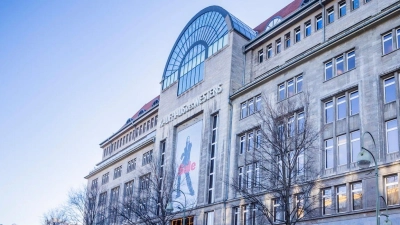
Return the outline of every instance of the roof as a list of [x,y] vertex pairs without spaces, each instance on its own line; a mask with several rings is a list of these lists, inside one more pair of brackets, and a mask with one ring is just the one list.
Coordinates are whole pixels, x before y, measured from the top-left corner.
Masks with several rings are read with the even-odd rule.
[[282,19],[286,17],[298,9],[303,5],[309,2],[310,1],[304,0],[294,0],[294,1],[283,8],[282,9],[271,16],[266,20],[256,27],[253,29],[256,31],[260,34],[264,32],[266,28],[270,21],[274,19],[274,18],[281,17]]

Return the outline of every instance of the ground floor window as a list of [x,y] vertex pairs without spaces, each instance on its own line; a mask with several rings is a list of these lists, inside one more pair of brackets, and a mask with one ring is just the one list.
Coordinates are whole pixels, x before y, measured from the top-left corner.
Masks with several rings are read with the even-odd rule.
[[185,225],[193,225],[193,221],[194,217],[192,216],[187,216],[189,217],[174,219],[175,220],[171,220],[171,225],[183,225],[183,220],[185,220]]

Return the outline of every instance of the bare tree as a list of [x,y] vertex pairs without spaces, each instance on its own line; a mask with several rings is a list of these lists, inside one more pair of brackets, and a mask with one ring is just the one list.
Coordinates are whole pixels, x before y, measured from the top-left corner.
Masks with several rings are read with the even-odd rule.
[[[148,225],[168,225],[172,219],[178,215],[182,211],[169,211],[168,208],[169,204],[173,202],[172,195],[176,190],[174,189],[177,178],[177,172],[173,169],[165,170],[160,161],[155,160],[148,166],[148,170],[142,171],[142,175],[139,179],[139,190],[133,192],[133,185],[131,186],[128,182],[124,186],[123,198],[118,204],[111,204],[112,215],[118,214],[118,220],[123,224],[136,224],[140,223]],[[111,224],[116,223],[117,217],[111,220]],[[189,205],[186,205],[184,210],[188,213]]]
[[[309,109],[309,97],[306,92],[277,103],[263,97],[263,108],[257,113],[259,130],[257,132],[254,145],[248,145],[252,148],[246,154],[245,166],[241,168],[243,173],[234,179],[231,186],[244,199],[258,209],[259,219],[271,224],[280,223],[293,225],[300,221],[313,216],[317,209],[317,196],[312,192],[316,185],[315,180],[318,176],[318,169],[315,165],[315,158],[318,154],[316,144],[320,131],[312,119]],[[255,171],[254,173],[246,173],[249,169]],[[266,199],[270,199],[269,203]]]
[[70,221],[68,215],[65,211],[63,206],[61,206],[61,207],[53,209],[49,211],[43,215],[42,224],[45,225],[65,225],[70,224]]

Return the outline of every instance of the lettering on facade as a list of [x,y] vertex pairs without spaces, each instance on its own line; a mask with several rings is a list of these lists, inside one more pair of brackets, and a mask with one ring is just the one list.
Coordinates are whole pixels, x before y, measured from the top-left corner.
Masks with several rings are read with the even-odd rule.
[[181,116],[194,109],[205,102],[214,97],[222,92],[222,84],[217,85],[219,86],[213,88],[202,94],[193,100],[186,104],[178,108],[163,118],[160,122],[160,127],[162,127],[172,121]]

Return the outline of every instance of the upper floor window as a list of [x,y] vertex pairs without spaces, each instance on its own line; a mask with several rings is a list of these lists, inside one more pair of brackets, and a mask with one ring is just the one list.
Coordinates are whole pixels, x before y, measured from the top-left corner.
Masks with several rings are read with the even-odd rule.
[[92,181],[91,190],[93,190],[97,189],[98,183],[98,178],[97,178],[93,180]]
[[323,19],[321,14],[317,16],[315,22],[316,20],[315,29],[315,30],[319,30],[323,28]]
[[258,53],[258,62],[261,63],[263,62],[263,58],[264,52],[263,54],[263,49],[261,49]]
[[392,34],[390,31],[390,33],[383,35],[382,39],[383,45],[383,54],[385,54],[389,53],[393,51],[393,41]]
[[351,6],[352,10],[354,10],[358,8],[359,8],[359,0],[351,0]]
[[325,65],[325,80],[327,80],[331,79],[335,76],[338,76],[342,74],[347,71],[351,70],[355,68],[355,51],[351,50],[336,57],[324,63]]
[[[346,118],[347,116],[351,116],[355,115],[359,113],[359,97],[358,90],[344,94],[334,99],[336,103],[336,119],[339,120]],[[334,116],[334,111],[333,105],[334,105],[332,100],[331,100],[324,102],[325,116],[325,123],[329,123],[333,122]],[[350,110],[346,109],[350,108]]]
[[383,103],[387,103],[391,102],[396,101],[396,92],[395,77],[390,77],[384,80],[384,96],[385,102]]
[[281,40],[280,37],[277,41],[276,39],[276,54],[279,54],[281,51]]
[[289,48],[291,44],[290,32],[288,33],[284,36],[285,44],[285,48]]
[[105,173],[107,174],[103,174],[102,179],[102,184],[104,184],[108,183],[109,179],[109,172]]
[[361,148],[360,143],[360,130],[357,130],[350,133],[350,139],[351,157],[351,162],[357,162],[357,158]]
[[115,179],[121,176],[122,166],[120,166],[114,169],[114,174],[113,179]]
[[143,156],[142,161],[142,165],[145,165],[150,163],[151,161],[152,163],[152,157],[153,157],[152,153],[153,155],[153,150],[151,150],[149,151],[144,153]]
[[301,39],[300,27],[296,28],[294,32],[295,32],[295,43],[299,42]]
[[391,153],[398,152],[399,150],[398,131],[397,119],[395,119],[386,122],[386,135],[387,149],[387,153]]
[[334,157],[333,152],[333,139],[331,138],[326,140],[325,141],[325,167],[326,169],[333,168],[334,164],[333,161]]
[[327,23],[329,24],[334,22],[334,8],[332,7],[328,9],[327,10]]
[[287,81],[283,83],[278,85],[278,100],[280,101],[290,97],[297,93],[303,92],[302,91],[303,77],[304,76],[300,75]]
[[261,109],[261,95],[254,97],[241,104],[241,119],[242,119],[253,114]]
[[127,173],[128,173],[136,169],[136,158],[133,159],[129,161],[128,160]]
[[339,17],[342,17],[346,15],[346,3],[347,2],[343,1],[339,3]]
[[267,59],[268,59],[272,57],[272,44],[271,44],[267,46]]
[[304,33],[305,31],[304,35],[305,33],[305,37],[307,37],[311,35],[311,21],[309,21],[305,23],[305,28]]

